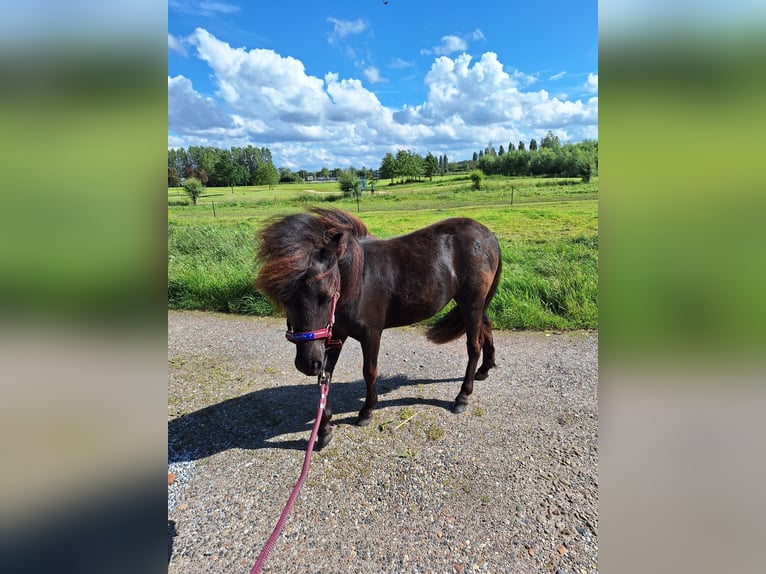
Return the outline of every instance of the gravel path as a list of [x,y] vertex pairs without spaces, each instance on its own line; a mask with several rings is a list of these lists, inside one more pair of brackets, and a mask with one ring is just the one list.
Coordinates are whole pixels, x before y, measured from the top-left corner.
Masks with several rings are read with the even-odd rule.
[[[464,339],[439,347],[426,340],[420,327],[384,331],[379,361],[379,401],[372,424],[362,429],[352,425],[365,397],[359,343],[349,340],[337,365],[331,392],[334,409],[332,443],[314,456],[308,478],[263,571],[282,573],[412,573],[510,572],[597,573],[598,491],[597,332],[550,333],[495,332],[498,366],[486,381],[477,381],[466,413],[455,416],[448,411],[461,383],[466,361]],[[315,382],[293,368],[294,349],[284,338],[284,321],[196,312],[168,312],[168,392],[169,474],[168,501],[168,573],[249,572],[298,478],[316,407]]]

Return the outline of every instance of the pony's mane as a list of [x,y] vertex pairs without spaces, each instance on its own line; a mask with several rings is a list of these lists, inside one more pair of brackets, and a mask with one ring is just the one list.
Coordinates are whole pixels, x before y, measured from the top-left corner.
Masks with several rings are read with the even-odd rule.
[[286,302],[296,291],[298,282],[308,269],[312,256],[315,252],[328,244],[333,237],[342,233],[338,255],[339,262],[351,254],[348,250],[360,250],[355,239],[371,236],[362,221],[350,214],[339,210],[314,207],[305,212],[275,218],[260,231],[257,256],[262,265],[256,281],[256,287],[272,299],[280,303]]

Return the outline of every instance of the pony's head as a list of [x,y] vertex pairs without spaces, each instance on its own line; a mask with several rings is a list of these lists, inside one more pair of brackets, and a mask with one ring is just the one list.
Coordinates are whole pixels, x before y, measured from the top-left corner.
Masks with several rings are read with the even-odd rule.
[[352,216],[336,210],[313,209],[311,213],[294,214],[276,220],[261,231],[258,256],[262,264],[255,286],[284,308],[287,316],[288,338],[296,344],[295,367],[308,376],[317,375],[323,367],[326,331],[331,321],[338,292],[342,295],[341,263],[351,250],[359,248],[353,237],[368,235],[362,222]]

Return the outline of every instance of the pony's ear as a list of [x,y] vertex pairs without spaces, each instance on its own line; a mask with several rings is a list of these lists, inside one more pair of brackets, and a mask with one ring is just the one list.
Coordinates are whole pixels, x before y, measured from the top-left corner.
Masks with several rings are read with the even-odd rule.
[[333,266],[338,260],[340,253],[340,247],[343,233],[336,233],[330,240],[320,251],[319,258],[329,267]]

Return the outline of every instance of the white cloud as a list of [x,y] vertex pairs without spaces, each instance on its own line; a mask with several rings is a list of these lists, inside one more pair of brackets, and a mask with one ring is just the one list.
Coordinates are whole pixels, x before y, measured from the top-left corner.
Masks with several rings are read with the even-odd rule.
[[471,40],[476,41],[486,41],[486,38],[480,29],[476,28],[474,31],[471,35]]
[[360,81],[355,79],[347,79],[339,80],[338,74],[329,73],[325,77],[327,94],[332,98],[332,105],[327,107],[325,112],[328,119],[339,121],[358,121],[364,118],[374,117],[382,112],[383,108],[378,99],[373,93],[365,89]]
[[168,49],[176,52],[181,55],[185,57],[187,56],[187,52],[182,42],[183,41],[168,33]]
[[562,71],[549,77],[548,79],[552,81],[558,80],[562,78],[566,75],[567,71]]
[[[528,92],[522,90],[533,77],[519,72],[507,73],[493,52],[486,52],[473,66],[469,55],[463,54],[454,59],[443,56],[435,60],[424,81],[429,88],[427,101],[418,106],[405,106],[401,111],[394,113],[395,120],[403,124],[437,126],[452,125],[459,137],[467,137],[467,130],[489,134],[512,129],[531,130],[535,128],[569,126],[581,127],[597,123],[598,98],[592,98],[586,102],[563,101],[557,98],[551,98],[546,91]],[[484,137],[496,141],[503,141],[502,137]]]
[[230,4],[223,2],[210,2],[204,1],[199,3],[199,8],[203,11],[226,13],[235,13],[239,11],[240,7],[236,5]]
[[[548,129],[561,130],[562,142],[597,136],[598,97],[575,101],[550,96],[545,90],[529,91],[536,77],[517,70],[506,70],[494,52],[485,52],[476,62],[466,53],[454,58],[439,56],[423,80],[428,91],[424,102],[414,102],[397,109],[386,108],[372,90],[365,87],[361,78],[344,78],[329,70],[322,78],[308,75],[302,62],[271,50],[235,48],[199,28],[187,39],[199,58],[209,65],[215,90],[214,99],[197,93],[183,75],[168,79],[169,125],[177,145],[180,137],[192,146],[206,140],[206,145],[264,145],[271,149],[277,166],[312,169],[352,166],[377,167],[385,153],[409,148],[416,153],[447,153],[451,159],[464,159],[491,140],[497,144],[527,140]],[[368,65],[359,72],[368,83],[381,79],[378,69]]]
[[395,69],[404,69],[415,65],[411,62],[406,61],[400,58],[395,58],[389,63],[389,67]]
[[321,120],[323,110],[328,101],[321,79],[306,74],[302,62],[291,57],[283,57],[271,50],[257,48],[247,52],[244,48],[233,49],[228,43],[220,41],[205,30],[198,28],[190,37],[191,44],[196,46],[198,54],[213,70],[219,96],[235,111],[246,117],[255,113],[265,121],[283,121],[287,123],[313,124]]
[[586,81],[583,87],[587,91],[593,93],[598,93],[598,74],[589,73]]
[[333,29],[328,38],[328,43],[333,44],[339,39],[351,35],[359,34],[365,31],[367,27],[366,22],[361,18],[353,21],[341,20],[328,16],[327,21],[333,24]]
[[189,134],[209,132],[223,133],[227,129],[234,126],[233,120],[224,112],[212,98],[205,98],[194,89],[190,80],[184,76],[180,75],[175,77],[168,76],[168,129],[177,133],[185,133]]
[[205,16],[213,16],[217,14],[230,14],[238,12],[241,6],[224,2],[189,0],[169,0],[168,4],[168,8],[182,12]]
[[467,44],[465,40],[455,35],[448,35],[441,38],[441,43],[430,50],[421,50],[422,55],[423,54],[448,55],[460,51],[465,51],[467,48]]
[[369,66],[362,71],[370,83],[379,83],[385,81],[380,75],[380,71],[375,66]]

